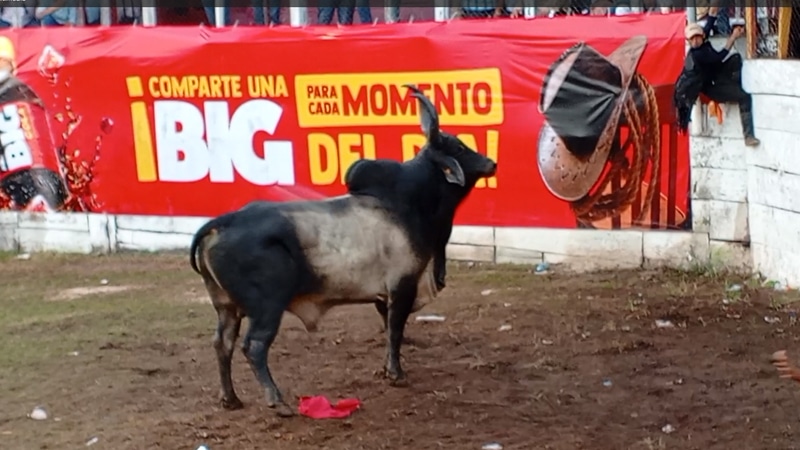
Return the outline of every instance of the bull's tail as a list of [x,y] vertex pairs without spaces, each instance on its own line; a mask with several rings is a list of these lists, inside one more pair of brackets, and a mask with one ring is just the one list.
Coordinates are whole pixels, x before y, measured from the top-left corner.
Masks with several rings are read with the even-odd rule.
[[209,233],[215,230],[219,230],[229,225],[233,219],[233,215],[229,213],[210,220],[198,229],[193,238],[190,247],[190,265],[195,272],[199,274],[201,273],[197,263],[197,254],[199,250],[203,250],[200,247],[203,240]]

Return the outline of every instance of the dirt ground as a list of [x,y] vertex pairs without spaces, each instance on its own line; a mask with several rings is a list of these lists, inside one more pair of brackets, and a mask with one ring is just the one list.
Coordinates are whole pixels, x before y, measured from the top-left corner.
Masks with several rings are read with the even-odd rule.
[[[417,314],[442,314],[445,322],[418,322],[412,316],[406,334],[418,342],[402,349],[410,387],[394,388],[375,373],[382,368],[384,343],[379,317],[372,306],[341,307],[324,318],[319,332],[308,334],[296,318],[287,314],[269,360],[277,382],[294,405],[300,395],[327,395],[331,400],[357,396],[364,404],[348,419],[314,420],[301,416],[283,420],[272,416],[238,346],[234,358],[234,383],[245,408],[227,412],[218,406],[219,379],[211,337],[217,320],[198,277],[190,270],[185,253],[154,255],[74,256],[35,254],[26,260],[3,254],[0,261],[0,448],[14,450],[83,448],[94,437],[92,449],[195,449],[203,442],[212,450],[277,449],[379,450],[476,449],[493,441],[508,449],[799,449],[800,385],[779,378],[768,360],[773,351],[786,348],[795,360],[800,354],[792,306],[799,294],[779,291],[756,281],[721,275],[691,275],[668,271],[624,271],[576,275],[553,269],[549,275],[535,275],[527,268],[453,264],[443,296]],[[35,421],[26,416],[39,404],[50,414],[46,421]]]

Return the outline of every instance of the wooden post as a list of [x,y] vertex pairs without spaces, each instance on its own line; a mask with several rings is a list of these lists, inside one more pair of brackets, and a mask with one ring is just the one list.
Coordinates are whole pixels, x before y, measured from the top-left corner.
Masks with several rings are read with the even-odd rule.
[[789,50],[790,32],[792,12],[793,8],[780,6],[778,14],[778,59],[785,59],[789,57]]
[[752,6],[747,6],[744,8],[745,22],[745,28],[747,47],[746,55],[748,59],[756,58],[756,52],[758,36],[757,8],[755,2],[752,2]]

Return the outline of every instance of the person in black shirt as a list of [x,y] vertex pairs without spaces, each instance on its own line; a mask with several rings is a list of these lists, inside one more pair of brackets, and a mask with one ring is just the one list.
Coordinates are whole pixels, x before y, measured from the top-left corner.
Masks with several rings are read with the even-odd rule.
[[745,145],[753,147],[759,145],[760,141],[755,138],[752,111],[752,98],[750,94],[744,91],[741,85],[741,57],[737,54],[730,55],[730,51],[736,40],[744,34],[744,27],[738,26],[734,27],[723,49],[717,51],[706,38],[715,25],[716,17],[710,8],[705,27],[695,23],[687,25],[685,32],[685,36],[691,47],[687,59],[687,70],[689,65],[693,65],[693,70],[702,81],[701,92],[718,103],[738,103],[745,140]]

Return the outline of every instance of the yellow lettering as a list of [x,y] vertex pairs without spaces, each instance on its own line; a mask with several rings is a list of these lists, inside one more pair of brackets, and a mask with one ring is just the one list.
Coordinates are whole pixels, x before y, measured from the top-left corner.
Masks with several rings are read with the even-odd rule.
[[375,137],[371,134],[341,133],[336,138],[324,133],[309,133],[308,138],[310,177],[314,185],[329,185],[334,183],[338,177],[344,185],[344,176],[351,165],[360,159],[376,159],[376,153]]
[[212,77],[210,81],[210,85],[211,95],[215,97],[223,97],[223,91],[222,87],[223,79],[220,77]]
[[[429,98],[439,113],[441,126],[493,126],[503,123],[503,108],[502,81],[499,68],[489,67],[474,69],[420,72],[344,73],[301,75],[295,76],[296,102],[299,126],[306,128],[329,126],[395,126],[416,125],[419,120],[418,102],[404,85],[412,83]],[[310,103],[320,104],[324,102],[335,106],[324,108],[309,108]]]
[[155,154],[151,134],[150,122],[147,113],[147,107],[144,101],[137,101],[131,103],[130,107],[134,137],[134,142],[135,162],[137,170],[137,179],[141,182],[152,182],[157,181]]
[[[336,141],[330,135],[323,133],[309,133],[307,139],[308,143],[310,176],[312,184],[317,185],[331,185],[335,180],[338,172],[337,149]],[[324,154],[324,161],[325,167],[323,167],[323,152]]]
[[202,97],[210,97],[210,91],[208,79],[207,77],[200,77],[199,80],[199,96]]
[[155,98],[238,98],[243,96],[241,90],[241,77],[237,75],[218,75],[204,76],[190,75],[177,77],[173,76],[162,75],[149,78],[147,83],[150,94]]
[[248,76],[246,81],[247,83],[248,94],[252,97],[256,98],[263,97],[284,97],[288,96],[288,90],[286,86],[285,78],[281,75],[257,75],[253,76]]
[[[494,161],[498,163],[499,136],[499,132],[496,130],[488,130],[486,133],[487,142],[486,151],[486,156]],[[496,189],[498,181],[496,175],[487,179],[488,187],[492,189]]]
[[227,76],[223,79],[229,80],[226,83],[226,96],[234,98],[241,98],[243,95],[241,91],[241,76]]
[[150,77],[148,80],[148,89],[151,94],[154,98],[158,98],[161,97],[160,91],[158,89],[158,77]]

